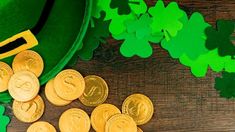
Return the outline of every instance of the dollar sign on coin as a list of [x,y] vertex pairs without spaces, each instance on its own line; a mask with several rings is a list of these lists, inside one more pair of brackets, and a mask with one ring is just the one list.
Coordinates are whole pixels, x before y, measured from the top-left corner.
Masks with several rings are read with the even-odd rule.
[[8,85],[8,89],[10,94],[15,100],[25,102],[31,100],[36,97],[39,91],[40,86],[38,78],[32,73],[28,71],[21,71],[16,73],[10,78],[10,80]]
[[130,116],[123,114],[116,114],[110,118],[107,122],[105,126],[105,132],[137,132],[137,126],[135,122]]
[[7,90],[8,88],[8,83],[10,79],[10,78],[13,74],[13,72],[10,66],[7,64],[3,62],[0,62],[0,92],[3,92]]
[[13,112],[16,118],[23,122],[24,122],[28,123],[33,122],[37,120],[43,115],[44,109],[44,103],[41,97],[39,96],[37,96],[37,97],[30,101],[26,102],[22,102],[14,100],[13,104],[12,108],[13,106]]
[[103,103],[107,98],[108,96],[108,86],[106,82],[100,77],[93,75],[89,75],[84,78],[85,82],[85,89],[83,94],[79,99],[84,105],[89,106],[96,106]]
[[57,106],[64,106],[69,104],[70,102],[71,104],[71,101],[65,100],[59,97],[55,91],[54,84],[54,79],[51,80],[46,84],[45,89],[45,93],[46,97],[48,100],[48,101]]
[[16,56],[13,61],[12,66],[14,72],[16,72],[20,71],[25,70],[29,71],[33,73],[38,77],[40,76],[43,71],[44,65],[43,60],[39,54],[34,51],[30,50],[25,50],[27,51],[23,51],[16,55]]
[[78,98],[83,94],[85,87],[85,82],[83,77],[80,73],[76,71],[71,69],[68,69],[61,72],[55,77],[54,81],[54,85],[55,91],[59,97],[60,97],[65,100],[70,100],[70,101],[74,100]]
[[92,127],[93,127],[95,131],[102,132],[106,131],[105,130],[105,125],[109,118],[116,114],[121,114],[120,110],[115,106],[110,104],[102,104],[98,106],[93,110],[93,111],[91,115],[91,121]]
[[146,96],[141,94],[133,94],[126,98],[124,102],[123,101],[122,109],[122,113],[126,114],[132,117],[137,124],[137,125],[141,125],[146,123],[152,118],[154,110],[153,104],[150,99]]
[[90,119],[86,112],[80,109],[75,108],[71,108],[73,109],[70,109],[64,112],[61,116],[59,120],[59,127],[61,132],[89,132],[90,128]]

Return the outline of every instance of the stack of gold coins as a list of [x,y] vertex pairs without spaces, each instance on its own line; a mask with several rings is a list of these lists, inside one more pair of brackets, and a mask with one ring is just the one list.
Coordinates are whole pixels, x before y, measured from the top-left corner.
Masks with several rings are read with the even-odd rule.
[[[79,99],[84,105],[89,106],[97,106],[103,103],[104,103],[108,96],[108,86],[104,79],[100,77],[95,75],[91,75],[87,76],[84,79],[83,77],[78,71],[71,69],[68,69],[61,71],[56,77],[52,79],[46,84],[45,89],[45,94],[48,101],[56,106],[63,106],[67,105],[73,101],[77,99]],[[75,132],[79,130],[80,131],[85,132],[90,130],[90,119],[87,113],[84,111],[80,109],[73,108],[64,112],[61,116],[59,122],[59,127],[62,132],[66,132],[70,128],[71,132],[75,131]],[[119,113],[122,113],[119,111],[118,109]]]
[[89,106],[99,106],[97,105],[104,103],[108,96],[108,87],[106,82],[100,77],[95,75],[91,75],[87,76],[84,79],[83,76],[77,71],[72,69],[68,69],[61,72],[53,79],[52,79],[46,84],[45,91],[46,96],[50,103],[51,103],[57,106],[64,106],[79,98],[79,99],[84,105]]
[[62,106],[66,105],[70,103],[74,100],[78,99],[84,92],[85,88],[85,82],[83,77],[78,71],[71,69],[66,69],[68,70],[64,70],[58,74],[55,78],[51,80],[46,84],[45,91],[46,96],[49,101],[50,102],[55,105],[58,106]]
[[71,69],[67,69],[59,73],[55,78],[51,80],[46,84],[45,91],[46,96],[49,101],[53,104],[57,106],[63,106],[68,104],[77,99],[83,104],[90,107],[95,107],[91,115],[90,120],[87,113],[80,109],[76,108],[72,108],[64,112],[61,116],[59,120],[59,127],[61,132],[77,132],[75,131],[88,132],[90,129],[90,124],[95,131],[102,132],[117,132],[121,131],[126,132],[144,132],[136,125],[141,125],[146,123],[152,118],[153,112],[153,105],[151,101],[147,96],[140,94],[134,94],[127,97],[123,103],[122,108],[122,112],[115,106],[107,103],[103,104],[106,100],[108,96],[109,89],[107,84],[104,79],[98,76],[94,75],[89,75],[83,78],[83,76],[77,71]]
[[122,114],[120,111],[116,106],[109,104],[102,104],[96,107],[93,111],[91,115],[91,123],[94,130],[100,132],[117,132],[121,131],[126,132],[144,132],[136,125],[142,125],[148,122],[152,118],[154,110],[153,104],[150,99],[146,96],[141,94],[133,94],[126,98],[122,106]]
[[[78,71],[71,69],[67,69],[62,71],[54,78],[47,82],[45,89],[45,94],[48,101],[56,106],[64,106],[69,104],[75,100],[80,100],[80,102],[86,106],[95,107],[90,116],[83,110],[78,108],[71,108],[62,113],[58,122],[60,131],[63,132],[88,132],[92,126],[95,131],[102,132],[144,132],[136,126],[146,124],[152,118],[154,110],[153,104],[147,96],[140,94],[135,94],[131,95],[125,99],[122,105],[122,113],[115,105],[104,103],[108,97],[109,89],[105,80],[99,76],[93,75],[89,75],[83,78],[83,77]],[[13,107],[13,113],[17,119],[23,122],[30,123],[34,122],[27,130],[27,132],[35,132],[39,131],[44,132],[56,132],[56,130],[50,123],[43,121],[36,122],[43,115],[45,107],[43,100],[38,94],[39,92],[40,86],[38,78],[42,74],[44,66],[42,57],[35,52],[30,50],[27,50],[20,53],[14,58],[12,66],[13,70],[6,63],[0,62],[0,92],[9,90],[10,95],[14,98]]]
[[[14,100],[12,108],[13,108],[13,112],[16,118],[21,121],[24,122],[29,123],[37,121],[42,115],[43,115],[45,106],[44,105],[43,99],[38,95],[40,87],[39,81],[38,78],[42,74],[44,66],[43,60],[41,56],[37,53],[33,51],[29,50],[28,50],[21,52],[15,56],[15,57],[12,64],[12,68],[4,62],[0,62],[0,92],[4,92],[4,91],[8,90],[10,94],[13,98]],[[38,130],[48,130],[43,128],[45,126],[50,123],[43,122],[39,122],[34,124],[29,128],[27,132],[34,132]],[[52,131],[56,129],[52,126],[49,126],[50,131],[47,132],[54,132]],[[48,131],[43,131],[46,132]]]
[[16,55],[13,61],[12,66],[14,73],[11,77],[8,83],[8,90],[10,94],[14,99],[13,106],[13,112],[16,118],[23,122],[27,122],[28,123],[33,122],[37,120],[43,115],[44,111],[44,103],[42,99],[38,94],[39,92],[40,86],[38,78],[41,74],[43,70],[44,66],[43,60],[39,54],[35,52],[30,50],[26,50]]

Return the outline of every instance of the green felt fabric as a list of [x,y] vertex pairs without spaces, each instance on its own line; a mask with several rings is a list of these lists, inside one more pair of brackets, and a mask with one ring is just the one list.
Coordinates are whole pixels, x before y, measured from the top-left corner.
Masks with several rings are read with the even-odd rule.
[[220,94],[220,96],[228,99],[233,98],[235,97],[235,73],[233,73],[223,72],[221,77],[219,77],[215,78],[215,88]]
[[[92,2],[92,0],[56,0],[51,11],[49,17],[42,30],[36,36],[40,44],[32,49],[39,53],[42,57],[44,61],[45,65],[44,67],[44,71],[40,78],[40,83],[42,84],[46,83],[49,79],[53,78],[58,72],[62,70],[65,65],[66,65],[73,55],[81,45],[82,40],[86,32],[90,18]],[[25,25],[20,28],[22,29],[29,28],[36,23],[29,23],[23,22]],[[14,58],[13,56],[8,58],[1,60],[10,64]],[[31,13],[31,17],[27,17],[28,21],[32,21],[29,19],[35,15]],[[37,2],[33,1],[32,3],[36,3],[33,8],[37,8]],[[19,24],[15,21],[11,23],[18,25]],[[17,4],[14,6],[22,6],[21,4]],[[21,10],[26,10],[23,8],[17,8]],[[19,13],[14,12],[16,16]],[[7,25],[9,28],[13,25]],[[12,31],[12,35],[16,34]],[[7,30],[7,27],[4,28]],[[29,24],[30,26],[26,26]],[[30,0],[25,0],[28,1]]]
[[0,41],[2,41],[22,31],[33,28],[35,26],[39,19],[42,11],[45,4],[46,0],[0,0]]

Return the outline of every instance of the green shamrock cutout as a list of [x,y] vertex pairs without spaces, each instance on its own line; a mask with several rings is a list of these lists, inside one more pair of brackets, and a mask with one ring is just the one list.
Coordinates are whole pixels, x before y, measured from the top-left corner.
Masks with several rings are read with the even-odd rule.
[[118,40],[123,40],[124,38],[124,41],[120,48],[120,51],[123,56],[127,57],[131,57],[135,55],[140,56],[138,57],[146,58],[152,55],[152,48],[149,42],[157,43],[160,42],[163,37],[162,33],[160,32],[157,34],[153,35],[152,32],[150,25],[152,22],[152,20],[148,14],[144,14],[138,18],[136,16],[136,20],[134,20],[126,22],[126,26],[127,28],[126,32],[123,33],[119,35],[113,37]]
[[131,11],[130,7],[128,3],[129,3],[129,0],[112,0],[111,4],[110,5],[111,8],[113,9],[118,8],[118,14],[122,15],[126,14],[126,15],[130,13],[131,13]]
[[[93,5],[95,6],[93,11],[92,16],[96,18],[100,18],[100,12],[103,11],[107,14],[106,15],[104,21],[108,20],[112,20],[111,21],[109,28],[110,32],[114,35],[118,35],[125,31],[126,30],[125,21],[132,20],[134,20],[136,16],[146,12],[147,8],[147,6],[144,0],[133,0],[133,1],[128,3],[130,7],[131,11],[131,13],[127,15],[120,15],[118,14],[118,10],[117,8],[113,9],[110,7],[111,1],[112,0],[97,0],[97,2]],[[136,4],[137,1],[140,4]]]
[[184,55],[180,57],[180,63],[191,68],[191,73],[197,77],[204,77],[207,73],[209,66],[213,71],[218,72],[222,71],[225,67],[225,63],[230,60],[231,60],[231,57],[225,56],[227,57],[220,57],[218,54],[218,50],[217,49],[210,51],[206,54],[204,54],[200,56],[195,60],[190,59],[187,55]]
[[94,18],[94,27],[89,27],[87,31],[86,35],[83,41],[83,45],[82,49],[78,51],[78,53],[79,57],[83,60],[90,60],[93,56],[93,51],[99,47],[100,42],[105,42],[105,38],[109,37],[109,28],[110,20],[104,21],[105,15],[103,12],[101,16],[99,19]]
[[227,99],[234,97],[235,97],[235,73],[233,73],[223,72],[222,75],[222,77],[217,77],[215,80],[215,89],[220,92],[220,96],[222,97],[229,98]]
[[1,105],[0,106],[0,131],[2,132],[6,132],[7,126],[10,122],[10,118],[9,117],[4,115],[5,109],[5,107]]
[[171,2],[166,8],[163,1],[162,0],[158,0],[158,1],[155,6],[150,8],[149,11],[153,18],[153,22],[151,26],[152,26],[153,32],[161,32],[163,29],[165,36],[166,40],[169,40],[169,35],[174,37],[175,36],[176,36],[178,31],[182,29],[183,25],[180,19],[184,16],[185,12],[179,8],[177,3],[175,2]]
[[179,58],[184,54],[193,60],[196,60],[199,56],[208,52],[208,50],[205,46],[206,36],[204,32],[204,31],[209,25],[209,24],[205,22],[203,16],[199,13],[195,12],[197,13],[193,13],[191,17],[187,22],[185,21],[183,28],[178,32],[177,36],[173,37],[171,37],[169,41],[165,40],[163,40],[161,44],[164,49],[168,50],[168,51],[173,58]]
[[112,0],[111,4],[110,5],[111,8],[113,9],[118,8],[118,14],[122,15],[126,14],[126,15],[131,13],[131,9],[129,4],[135,4],[139,5],[140,3],[140,1],[136,0]]
[[12,98],[9,93],[10,92],[1,92],[0,95],[0,104],[5,103],[10,103],[12,99]]
[[191,72],[197,77],[204,77],[206,74],[209,67],[215,72],[219,72],[223,71],[230,72],[235,72],[235,60],[231,59],[231,56],[227,56],[221,57],[218,53],[218,49],[217,49],[209,51],[207,54],[200,55],[197,60],[191,60],[188,56],[184,55],[180,57],[180,63],[191,68]]
[[205,32],[206,32],[207,37],[206,46],[209,50],[214,50],[212,49],[218,48],[218,52],[220,56],[224,56],[228,55],[233,56],[235,55],[235,47],[230,39],[230,36],[233,34],[235,26],[234,23],[235,23],[234,21],[226,20],[220,20],[218,21],[217,22],[217,29],[215,29],[212,27],[208,27]]

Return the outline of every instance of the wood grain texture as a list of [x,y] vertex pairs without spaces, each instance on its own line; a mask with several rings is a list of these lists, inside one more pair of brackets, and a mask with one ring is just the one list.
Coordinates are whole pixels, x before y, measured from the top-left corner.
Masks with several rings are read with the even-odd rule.
[[[205,78],[195,78],[187,67],[183,66],[176,60],[171,59],[166,51],[162,50],[159,46],[154,45],[154,53],[152,57],[147,59],[141,59],[137,57],[127,59],[121,56],[118,50],[119,46],[117,41],[109,40],[110,45],[103,45],[96,51],[94,59],[88,62],[80,61],[78,63],[74,68],[81,72],[84,76],[94,74],[103,77],[107,82],[110,89],[110,93],[106,103],[112,103],[120,108],[124,99],[129,95],[135,93],[142,93],[150,97],[154,104],[155,110],[154,116],[150,122],[140,127],[146,132],[190,132],[188,131],[212,132],[235,131],[235,100],[227,100],[220,97],[213,87],[214,83],[214,79],[218,74],[209,72]],[[210,23],[214,25],[217,19],[235,19],[235,0],[176,0],[182,8],[190,14],[196,11],[200,12],[205,15],[206,20]],[[90,114],[93,108],[83,106],[79,101],[74,101],[71,105],[64,107],[56,107],[52,105],[45,99],[44,88],[42,88],[41,93],[46,104],[46,108],[44,116],[39,120],[51,122],[58,130],[58,120],[62,112],[70,108],[75,107],[84,109]],[[8,128],[8,132],[25,132],[27,128],[30,124],[26,124],[18,121],[14,116]],[[155,4],[156,0],[147,0],[148,5],[151,6]],[[12,115],[10,106],[8,109],[8,113]]]

